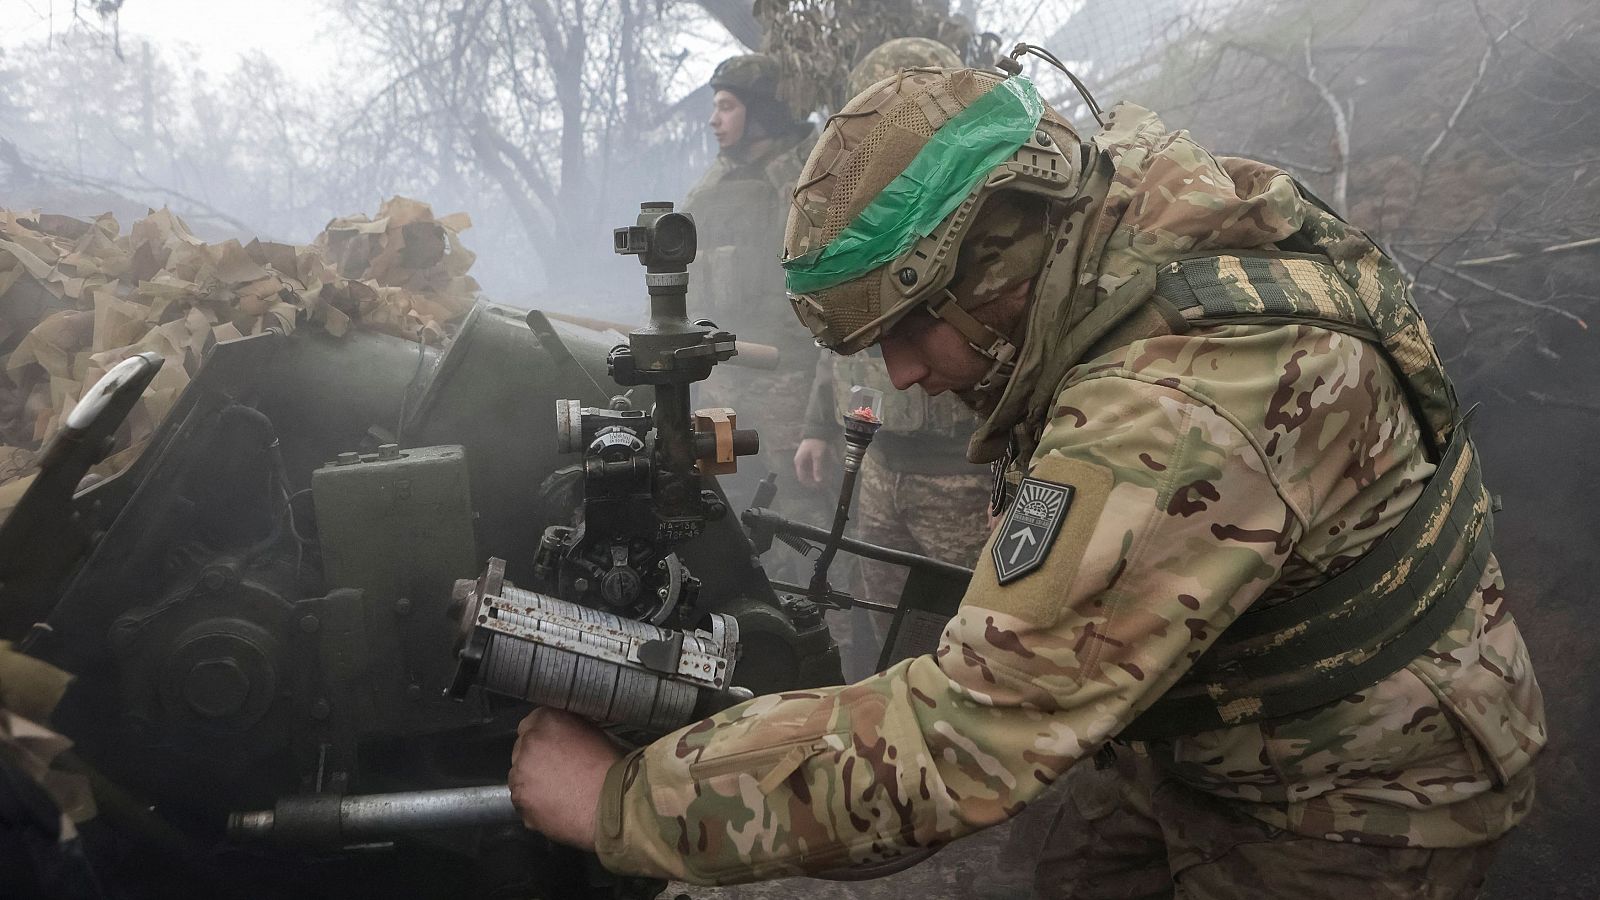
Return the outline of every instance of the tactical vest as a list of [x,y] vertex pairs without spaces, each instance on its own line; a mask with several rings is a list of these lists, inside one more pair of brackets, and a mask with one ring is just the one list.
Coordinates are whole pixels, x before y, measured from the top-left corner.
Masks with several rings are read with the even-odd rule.
[[[1356,336],[1381,350],[1402,385],[1437,469],[1401,522],[1351,566],[1309,591],[1276,604],[1244,612],[1175,685],[1118,735],[1125,740],[1156,740],[1308,713],[1377,683],[1407,665],[1445,634],[1474,593],[1489,558],[1493,520],[1474,445],[1420,316],[1400,282],[1381,277],[1388,260],[1373,252],[1341,266],[1322,254],[1273,251],[1197,256],[1169,262],[1158,273],[1154,295],[1120,309],[1096,309],[1087,325],[1099,333],[1094,356],[1147,337],[1225,324],[1313,325]],[[1349,267],[1358,267],[1363,289],[1352,286]]]
[[809,138],[798,143],[779,144],[761,158],[737,164],[723,158],[689,194],[683,208],[694,217],[699,239],[696,259],[691,265],[691,311],[748,340],[773,344],[796,359],[814,359],[810,336],[796,322],[783,297],[783,273],[777,257],[790,204],[788,193],[811,142]]
[[938,436],[962,441],[971,435],[975,424],[973,413],[953,393],[931,397],[919,387],[901,391],[894,388],[881,359],[867,353],[858,353],[850,356],[833,355],[833,384],[835,417],[840,425],[844,424],[843,411],[848,408],[851,386],[860,385],[877,389],[883,393],[881,432],[890,434]]
[[[781,235],[783,213],[777,195],[764,179],[723,180],[696,190],[685,207],[695,218],[700,246],[691,268],[692,310],[747,339],[765,343],[783,332],[785,323],[770,311],[780,306],[771,299],[782,292],[782,273],[770,251],[774,234]],[[787,310],[778,310],[792,319]]]

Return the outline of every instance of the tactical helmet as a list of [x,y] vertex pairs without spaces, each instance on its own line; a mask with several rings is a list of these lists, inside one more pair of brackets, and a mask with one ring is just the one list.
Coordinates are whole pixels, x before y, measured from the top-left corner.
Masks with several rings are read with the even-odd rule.
[[779,78],[779,68],[776,60],[765,54],[755,53],[736,56],[725,60],[716,67],[709,82],[713,91],[726,90],[738,95],[746,103],[758,98],[771,100],[776,98]]
[[784,266],[790,303],[821,345],[847,355],[876,343],[891,326],[918,307],[948,322],[993,363],[979,390],[1007,374],[1016,350],[1007,337],[976,320],[963,305],[976,305],[973,291],[959,298],[947,288],[956,274],[958,252],[984,206],[1003,193],[1032,195],[1059,202],[1069,198],[1079,170],[1078,137],[1062,117],[1043,103],[1028,80],[974,69],[946,70],[918,68],[900,72],[871,85],[831,117],[800,175],[785,235]]
[[847,89],[850,96],[858,95],[876,82],[891,76],[904,69],[923,68],[957,69],[962,67],[962,61],[955,51],[941,42],[926,37],[903,37],[887,41],[873,49],[862,58],[849,74]]
[[804,122],[778,95],[780,73],[777,61],[768,55],[756,53],[736,56],[723,61],[714,71],[709,83],[714,91],[726,90],[738,97],[746,109],[746,128],[754,126],[759,136],[775,137],[797,129]]

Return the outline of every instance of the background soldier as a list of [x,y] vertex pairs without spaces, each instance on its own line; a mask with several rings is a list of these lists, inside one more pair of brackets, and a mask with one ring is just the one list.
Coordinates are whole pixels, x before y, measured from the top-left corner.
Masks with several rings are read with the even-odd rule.
[[[775,260],[797,176],[815,140],[814,129],[778,98],[778,66],[762,53],[731,57],[717,67],[709,83],[715,91],[710,125],[721,149],[717,161],[688,195],[683,208],[695,217],[700,246],[691,270],[691,310],[746,339],[778,347],[781,367],[772,373],[724,367],[706,383],[699,406],[731,406],[744,417],[740,424],[760,428],[764,469],[779,474],[778,508],[789,515],[820,523],[824,492],[795,482],[791,460],[799,442],[816,351],[810,337],[782,307],[782,273]],[[737,506],[748,502],[753,484],[764,472],[752,464],[729,488]]]
[[[861,467],[856,504],[856,536],[871,543],[909,550],[963,566],[972,566],[988,535],[989,472],[966,459],[967,444],[977,420],[955,395],[931,396],[915,385],[902,393],[894,388],[879,356],[865,353],[846,357],[824,350],[818,363],[802,440],[793,460],[796,475],[803,484],[820,486],[834,472],[846,402],[852,385],[870,386],[884,392],[883,425]],[[900,70],[920,67],[958,69],[962,62],[953,49],[929,38],[909,37],[890,40],[869,52],[849,75],[849,97]],[[846,675],[853,680],[873,672],[886,631],[881,616],[859,609],[835,616],[846,620],[839,633]],[[866,599],[894,604],[900,596],[907,574],[902,567],[861,559],[862,580]]]
[[756,698],[620,758],[601,733],[577,718],[540,709],[525,721],[509,780],[526,822],[560,840],[594,847],[613,870],[728,883],[866,865],[949,841],[1012,816],[1075,765],[1048,868],[1035,887],[1048,896],[1427,896],[1473,897],[1500,838],[1529,811],[1535,758],[1546,738],[1540,694],[1491,549],[1489,501],[1454,395],[1403,279],[1378,248],[1267,164],[1213,156],[1139,107],[1119,105],[1086,142],[1021,79],[968,70],[911,75],[874,84],[830,122],[802,177],[803,192],[786,236],[787,282],[796,311],[824,344],[848,354],[879,342],[894,381],[963,394],[985,418],[974,437],[975,457],[1008,460],[1011,501],[939,650],[852,685]]

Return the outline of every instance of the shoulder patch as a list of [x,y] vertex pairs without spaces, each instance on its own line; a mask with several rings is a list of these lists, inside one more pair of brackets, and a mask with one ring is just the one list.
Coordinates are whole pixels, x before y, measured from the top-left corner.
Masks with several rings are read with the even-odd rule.
[[997,535],[991,543],[990,550],[998,581],[1003,586],[1039,568],[1060,531],[1075,494],[1074,486],[1028,476],[1021,481],[1016,498],[1011,505]]
[[[1088,460],[1051,453],[1035,461],[1027,477],[1018,486],[1018,496],[989,537],[989,543],[976,562],[972,586],[962,603],[1012,615],[1040,627],[1049,628],[1059,619],[1115,482],[1113,470]],[[1016,535],[1025,526],[1031,537]]]

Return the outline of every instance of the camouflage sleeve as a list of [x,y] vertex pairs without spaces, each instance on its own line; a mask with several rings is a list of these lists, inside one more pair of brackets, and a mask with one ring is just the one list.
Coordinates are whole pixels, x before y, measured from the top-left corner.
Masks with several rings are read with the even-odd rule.
[[602,860],[612,869],[705,883],[728,883],[835,870],[946,842],[1011,817],[1057,777],[1108,739],[1172,684],[1225,626],[1274,580],[1301,526],[1277,488],[1259,448],[1228,416],[1178,386],[1119,375],[1089,378],[1064,390],[1032,463],[1031,477],[1074,488],[1059,528],[1037,568],[1000,584],[995,558],[1012,561],[1004,527],[992,535],[963,604],[934,655],[916,658],[854,685],[761,697],[673,733],[619,761],[608,777],[595,838]]
[[819,352],[805,416],[802,439],[815,438],[829,440],[839,438],[840,428],[834,414],[834,390],[833,385],[834,355],[829,351],[824,350]]

